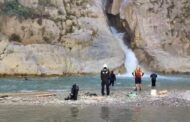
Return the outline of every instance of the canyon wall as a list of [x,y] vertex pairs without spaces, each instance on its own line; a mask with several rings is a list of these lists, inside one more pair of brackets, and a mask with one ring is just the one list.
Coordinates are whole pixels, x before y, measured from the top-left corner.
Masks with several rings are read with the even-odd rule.
[[59,75],[81,73],[99,73],[104,63],[108,65],[110,69],[114,69],[120,72],[124,72],[124,53],[111,33],[104,14],[102,1],[92,0],[1,0],[0,3],[0,68],[0,74],[13,75]]
[[128,43],[135,53],[139,61],[140,65],[146,68],[147,70],[152,71],[162,72],[169,73],[190,73],[190,0],[118,0],[107,0],[108,4],[107,3],[106,9],[107,13],[115,15],[119,14],[122,23],[126,30],[130,35],[130,40],[124,40]]
[[110,30],[106,15],[108,14],[118,18],[116,25],[123,26],[126,32],[124,40],[127,45],[134,51],[139,61],[140,65],[149,71],[155,71],[165,73],[190,73],[190,1],[186,0],[102,0],[0,0],[0,74],[13,75],[59,75],[81,73],[98,73],[101,69],[104,63],[108,64],[109,68],[117,70],[117,72],[124,72],[124,62],[125,58],[124,53]]

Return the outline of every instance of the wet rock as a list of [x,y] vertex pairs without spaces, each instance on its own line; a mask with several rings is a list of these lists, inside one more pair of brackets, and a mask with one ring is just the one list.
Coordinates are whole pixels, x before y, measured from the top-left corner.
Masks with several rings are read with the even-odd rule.
[[92,93],[88,92],[84,94],[86,95],[84,96],[91,96],[89,97],[95,96],[99,96],[95,93]]

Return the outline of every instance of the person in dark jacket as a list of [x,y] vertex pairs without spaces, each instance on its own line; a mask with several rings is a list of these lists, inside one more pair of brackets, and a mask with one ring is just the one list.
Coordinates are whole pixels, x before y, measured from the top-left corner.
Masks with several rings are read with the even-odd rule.
[[156,86],[156,82],[157,74],[156,73],[152,73],[150,76],[152,84],[152,88],[155,88]]
[[113,69],[110,74],[110,85],[114,86],[114,82],[116,81],[116,74],[115,76]]
[[64,99],[67,100],[77,100],[79,88],[79,86],[75,84],[72,85],[72,86],[70,95],[66,98]]
[[103,96],[105,95],[104,91],[105,85],[106,87],[106,91],[108,96],[110,93],[109,84],[110,86],[109,80],[109,76],[110,74],[109,69],[108,69],[106,64],[104,64],[103,69],[102,69],[100,74],[101,76],[101,82],[102,80],[101,85],[102,89],[101,87],[101,92]]

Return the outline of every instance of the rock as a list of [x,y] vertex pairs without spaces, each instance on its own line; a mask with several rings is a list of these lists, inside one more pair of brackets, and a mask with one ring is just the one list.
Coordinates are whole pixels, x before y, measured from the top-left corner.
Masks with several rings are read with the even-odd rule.
[[80,11],[76,11],[75,13],[76,17],[80,17],[81,15]]
[[[56,24],[52,21],[48,19],[42,19],[41,22],[42,20],[41,24],[39,24],[37,19],[35,20],[29,20],[29,19],[25,21],[21,22],[20,22],[18,18],[14,17],[8,17],[3,21],[7,21],[5,22],[10,24],[3,24],[2,28],[2,32],[6,35],[10,37],[14,34],[18,36],[24,44],[39,43],[43,42],[44,38],[44,37],[49,40],[50,40],[50,42],[58,39],[60,31]],[[8,28],[10,29],[7,29]]]
[[42,30],[42,36],[47,38],[47,39],[51,41],[49,42],[56,40],[58,40],[60,31],[56,24],[54,23],[56,22],[46,19],[44,19],[42,23],[43,29],[45,30]]
[[60,13],[58,13],[59,9],[50,7],[46,7],[44,11],[46,14],[47,12],[47,16],[48,15],[55,20],[60,16],[58,14]]
[[4,0],[0,0],[0,3],[4,3]]
[[[127,0],[129,1],[124,1],[120,7],[120,12],[119,10],[120,17],[128,23],[129,27],[126,27],[126,30],[130,30],[131,34],[133,35],[131,39],[131,46],[136,53],[138,59],[143,66],[150,70],[161,72],[170,73],[178,72],[183,73],[190,73],[190,58],[189,49],[190,39],[189,33],[190,25],[187,23],[190,23],[190,15],[188,14],[190,10],[190,2],[187,0],[180,1],[176,0],[171,1],[159,0],[161,1],[135,0]],[[117,9],[113,11],[113,6],[116,6],[120,3],[113,0],[113,3],[108,3],[106,7],[107,11],[112,14],[118,13]]]
[[1,95],[0,98],[7,98],[9,96],[7,95]]
[[68,27],[72,26],[72,21],[70,20],[66,20],[66,26],[70,26]]
[[92,93],[88,92],[84,94],[86,95],[84,96],[91,96],[89,97],[95,96],[99,96],[95,93]]
[[3,41],[5,40],[1,41],[0,46],[0,56],[1,58],[4,57],[4,56],[6,52],[7,46],[8,48],[9,42],[7,41]]
[[[19,3],[28,8],[32,8],[36,10],[44,10],[41,12],[37,11],[36,15],[30,18],[23,18],[19,16],[15,15],[11,16],[4,16],[0,15],[0,29],[4,36],[1,36],[0,49],[1,56],[0,57],[0,74],[15,75],[62,75],[66,73],[99,73],[104,63],[107,63],[110,69],[122,69],[124,62],[124,54],[122,50],[116,40],[111,33],[102,9],[102,2],[98,0],[93,0],[93,4],[81,0],[71,4],[71,1],[67,0],[50,0],[46,6],[39,5],[39,0],[30,0],[26,1],[22,0],[19,0]],[[17,42],[9,39],[13,34],[20,38]],[[91,12],[87,18],[87,15],[90,9]],[[96,18],[93,17],[96,15]]]
[[19,3],[24,6],[31,8],[37,8],[38,6],[38,1],[40,0],[26,0],[28,1],[24,0],[18,0]]

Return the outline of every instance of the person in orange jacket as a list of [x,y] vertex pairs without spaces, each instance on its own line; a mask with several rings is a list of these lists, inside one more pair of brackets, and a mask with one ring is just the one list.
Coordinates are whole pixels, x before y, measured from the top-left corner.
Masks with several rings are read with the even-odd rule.
[[142,82],[141,78],[144,74],[144,73],[140,67],[141,66],[137,66],[137,67],[133,73],[132,74],[135,78],[135,91],[137,91],[137,90],[141,91],[142,85],[141,87],[141,82]]

